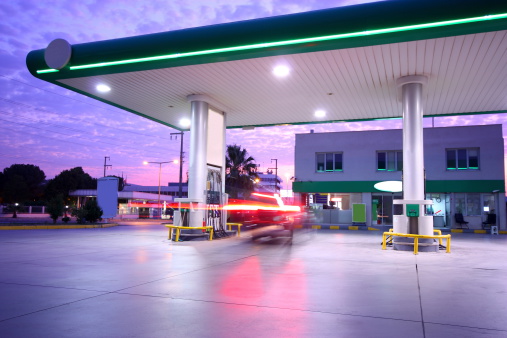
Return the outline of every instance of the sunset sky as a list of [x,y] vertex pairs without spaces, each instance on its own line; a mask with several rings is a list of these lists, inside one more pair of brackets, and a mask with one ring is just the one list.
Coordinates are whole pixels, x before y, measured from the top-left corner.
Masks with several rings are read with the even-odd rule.
[[[27,53],[32,50],[45,48],[53,39],[62,38],[74,44],[168,31],[201,26],[363,3],[371,1],[321,0],[225,0],[205,1],[201,0],[133,1],[90,0],[76,1],[57,0],[53,1],[13,0],[0,2],[0,170],[15,163],[39,165],[49,179],[64,170],[79,166],[96,178],[103,176],[104,157],[110,157],[108,174],[127,176],[129,184],[158,185],[158,165],[144,166],[142,161],[170,161],[179,157],[180,140],[171,139],[169,134],[176,130],[34,78],[27,71],[25,61]],[[278,158],[279,174],[285,181],[285,175],[294,176],[294,134],[308,132],[312,129],[316,132],[401,128],[401,120],[257,128],[245,131],[236,129],[227,131],[227,144],[237,144],[247,149],[263,171],[274,166],[270,159]],[[506,115],[465,116],[425,119],[425,126],[440,126],[506,123]],[[165,164],[162,173],[162,183],[178,181],[178,165]],[[184,139],[184,150],[188,155],[189,136],[187,132]]]

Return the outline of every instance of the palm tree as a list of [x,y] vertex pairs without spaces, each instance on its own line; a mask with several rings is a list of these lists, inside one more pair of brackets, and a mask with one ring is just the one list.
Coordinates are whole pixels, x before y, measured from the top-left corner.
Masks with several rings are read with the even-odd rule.
[[255,161],[253,157],[249,156],[247,150],[241,148],[241,146],[235,144],[233,145],[228,145],[226,152],[226,178],[225,185],[226,191],[230,196],[232,198],[237,198],[241,196],[244,198],[248,198],[254,189],[254,180],[258,177],[256,171],[257,165],[253,162]]

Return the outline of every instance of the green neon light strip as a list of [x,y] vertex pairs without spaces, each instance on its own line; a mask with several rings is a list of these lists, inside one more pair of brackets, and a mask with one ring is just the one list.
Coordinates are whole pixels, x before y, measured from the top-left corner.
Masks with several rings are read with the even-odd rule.
[[500,19],[507,18],[507,13],[502,14],[490,15],[485,16],[445,21],[431,23],[412,25],[374,30],[340,34],[317,37],[281,41],[222,48],[212,49],[192,52],[180,53],[149,57],[124,60],[98,63],[75,66],[70,67],[71,70],[75,70],[93,68],[144,62],[156,61],[202,55],[212,54],[236,51],[265,48],[270,47],[299,44],[306,43],[366,36],[421,29],[461,24]]
[[37,70],[36,72],[39,74],[50,73],[54,72],[58,72],[60,70],[54,69],[45,69],[43,70]]

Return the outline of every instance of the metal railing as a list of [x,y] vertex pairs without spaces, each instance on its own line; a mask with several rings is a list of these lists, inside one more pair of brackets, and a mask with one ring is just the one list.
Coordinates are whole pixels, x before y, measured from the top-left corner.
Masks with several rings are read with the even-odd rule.
[[[433,231],[439,233],[439,235],[426,235],[412,234],[394,233],[392,228],[387,232],[383,232],[382,246],[382,250],[386,250],[387,242],[390,236],[389,240],[391,243],[394,237],[401,237],[414,238],[414,254],[418,255],[419,245],[419,238],[428,239],[439,239],[439,245],[442,245],[442,239],[447,238],[446,245],[446,253],[450,253],[451,247],[451,235],[449,234],[445,235],[441,235],[441,231],[437,229]],[[406,244],[412,244],[410,243],[403,243]]]

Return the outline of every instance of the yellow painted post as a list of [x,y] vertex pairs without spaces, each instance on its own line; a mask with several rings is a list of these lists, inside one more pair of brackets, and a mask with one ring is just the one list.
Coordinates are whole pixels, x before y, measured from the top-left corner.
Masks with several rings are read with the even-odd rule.
[[214,230],[212,226],[210,230],[210,235],[209,240],[211,241],[213,238],[213,234]]
[[386,234],[388,233],[384,232],[383,235],[382,246],[382,250],[386,250]]
[[179,242],[177,241],[179,241],[180,232],[180,228],[176,228],[176,236],[175,241]]
[[[440,236],[442,236],[442,233],[440,229],[435,229],[433,230],[435,234],[436,233]],[[443,238],[439,237],[439,245],[442,245],[443,243],[442,239]]]
[[447,243],[446,253],[450,253],[451,247],[451,236],[449,235],[448,234]]
[[418,252],[418,245],[419,239],[418,237],[414,237],[414,254],[416,254],[417,256]]

